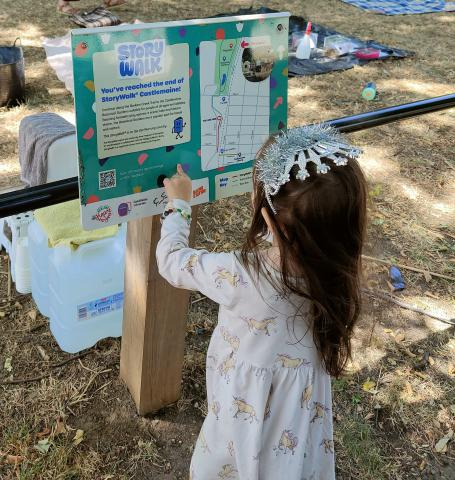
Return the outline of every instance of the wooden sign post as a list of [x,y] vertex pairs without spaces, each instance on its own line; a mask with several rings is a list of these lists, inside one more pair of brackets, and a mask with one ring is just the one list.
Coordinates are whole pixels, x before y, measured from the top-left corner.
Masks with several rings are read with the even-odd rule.
[[[154,216],[128,222],[128,226],[125,265],[124,312],[120,365],[120,376],[126,383],[135,402],[138,413],[142,415],[155,411],[178,400],[180,396],[186,319],[189,294],[188,290],[176,289],[169,284],[159,275],[155,255],[156,247],[160,237],[161,226],[159,216]],[[190,244],[194,241],[197,207],[193,207],[193,218],[190,235]]]
[[180,392],[188,292],[175,290],[159,276],[155,260],[155,250],[160,234],[159,218],[150,216],[161,214],[164,200],[163,178],[173,175],[177,164],[181,163],[192,179],[193,204],[203,204],[252,191],[254,154],[269,136],[286,128],[287,108],[289,12],[270,13],[150,24],[107,27],[101,43],[98,28],[72,30],[71,41],[79,166],[79,182],[82,226],[88,230],[130,221],[127,238],[123,331],[120,372],[131,392],[140,414],[154,411],[178,399]]

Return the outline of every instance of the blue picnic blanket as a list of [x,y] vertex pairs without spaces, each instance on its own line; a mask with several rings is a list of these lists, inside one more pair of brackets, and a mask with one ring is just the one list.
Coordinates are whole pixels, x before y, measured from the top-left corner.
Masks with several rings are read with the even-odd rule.
[[385,15],[422,14],[427,13],[447,11],[455,11],[455,2],[447,2],[444,0],[341,0],[344,2],[362,9]]

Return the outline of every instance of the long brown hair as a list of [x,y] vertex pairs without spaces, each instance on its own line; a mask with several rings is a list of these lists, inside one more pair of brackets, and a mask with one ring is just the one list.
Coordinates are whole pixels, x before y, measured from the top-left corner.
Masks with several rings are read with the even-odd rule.
[[[306,319],[312,332],[314,341],[326,371],[336,377],[341,375],[351,354],[351,337],[354,326],[359,316],[361,303],[360,283],[361,255],[366,223],[366,182],[357,160],[349,160],[347,166],[336,166],[332,161],[325,159],[331,170],[325,174],[317,174],[314,164],[307,164],[310,176],[304,181],[295,178],[299,167],[292,168],[290,181],[286,183],[272,199],[276,214],[272,212],[259,181],[254,176],[253,209],[253,219],[240,255],[245,266],[259,274],[263,267],[263,258],[260,247],[268,230],[261,211],[265,207],[271,219],[280,255],[281,287],[284,292],[291,292],[303,298],[302,307],[309,299],[311,303],[310,318]],[[259,154],[272,142],[273,138],[264,145]],[[298,314],[294,321],[298,321]]]

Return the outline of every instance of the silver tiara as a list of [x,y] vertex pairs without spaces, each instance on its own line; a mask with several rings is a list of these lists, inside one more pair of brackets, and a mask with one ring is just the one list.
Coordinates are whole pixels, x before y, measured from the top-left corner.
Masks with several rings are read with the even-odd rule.
[[274,142],[265,149],[263,155],[256,161],[256,171],[257,179],[262,183],[267,200],[273,212],[277,213],[273,205],[271,197],[277,194],[280,188],[290,180],[290,173],[294,165],[299,165],[299,172],[295,175],[297,179],[304,180],[310,176],[306,167],[308,163],[312,162],[316,165],[317,173],[326,174],[330,169],[329,165],[322,162],[322,158],[331,160],[338,166],[346,165],[349,159],[357,159],[362,152],[359,148],[351,146],[336,129],[325,124],[318,124],[293,128],[283,132],[275,138]]

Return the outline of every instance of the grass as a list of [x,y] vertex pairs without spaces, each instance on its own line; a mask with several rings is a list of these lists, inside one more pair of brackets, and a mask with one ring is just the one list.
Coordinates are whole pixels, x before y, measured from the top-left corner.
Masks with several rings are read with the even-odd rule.
[[336,437],[338,442],[343,448],[343,452],[349,460],[349,472],[350,478],[354,478],[359,474],[363,480],[382,480],[387,478],[387,472],[388,466],[385,459],[386,455],[380,448],[380,444],[370,424],[351,418],[346,418],[337,424],[337,433]]
[[[120,340],[104,339],[84,357],[53,370],[50,366],[69,357],[61,352],[50,334],[46,318],[28,314],[36,308],[29,294],[6,297],[7,259],[0,255],[0,351],[0,382],[46,374],[44,380],[16,385],[0,384],[0,479],[27,479],[187,479],[189,460],[206,409],[205,390],[205,354],[216,321],[217,307],[197,293],[191,296],[187,326],[182,396],[176,404],[147,417],[137,417],[130,395],[118,375]],[[435,452],[435,445],[455,424],[455,344],[454,329],[379,299],[364,297],[364,311],[353,339],[353,357],[345,376],[333,381],[333,395],[338,479],[383,479],[399,480],[421,478],[444,480],[455,477],[454,441],[449,442],[445,453]],[[368,178],[370,195],[368,236],[364,253],[430,271],[455,276],[455,136],[455,111],[448,110],[352,134],[348,138],[364,149],[362,164]],[[336,0],[263,2],[272,8],[285,9],[346,33],[415,51],[415,57],[398,61],[376,62],[347,71],[289,80],[289,125],[294,126],[454,92],[453,52],[455,13],[389,17],[367,13]],[[55,1],[33,0],[0,1],[0,44],[8,44],[19,35],[22,39],[26,61],[27,103],[19,107],[0,110],[0,189],[20,185],[17,157],[18,124],[25,115],[50,110],[70,117],[73,100],[46,62],[40,38],[62,35],[72,26],[67,18],[55,14]],[[245,196],[205,205],[199,211],[196,245],[212,251],[238,249],[249,223],[249,198]],[[250,1],[242,0],[227,3],[174,1],[150,2],[131,0],[116,11],[125,22],[137,18],[147,21],[200,17],[250,6]],[[403,269],[407,287],[399,296],[405,301],[447,316],[455,316],[455,283]],[[389,291],[386,265],[364,262],[364,282],[370,289]],[[374,81],[378,88],[379,100],[370,103],[362,100],[359,93],[366,82]],[[40,453],[34,448],[45,430],[51,446],[46,454]],[[367,379],[375,381],[377,393],[366,393],[361,387]],[[58,418],[63,418],[68,431],[54,435]],[[75,446],[73,440],[77,429],[85,431],[82,442]],[[7,463],[7,455],[23,457],[20,464]],[[5,358],[12,358],[12,373],[3,369]],[[38,345],[50,356],[47,361],[41,356]],[[81,0],[81,8],[88,8],[93,2]]]
[[[69,432],[56,436],[50,435],[38,436],[33,434],[34,428],[26,422],[11,426],[4,432],[4,442],[7,447],[6,453],[20,457],[24,460],[17,464],[15,470],[16,478],[21,480],[48,479],[79,479],[83,475],[95,475],[99,459],[94,451],[89,456],[78,446],[74,445],[72,439],[74,432]],[[38,443],[41,437],[46,443],[46,448],[40,451]]]

